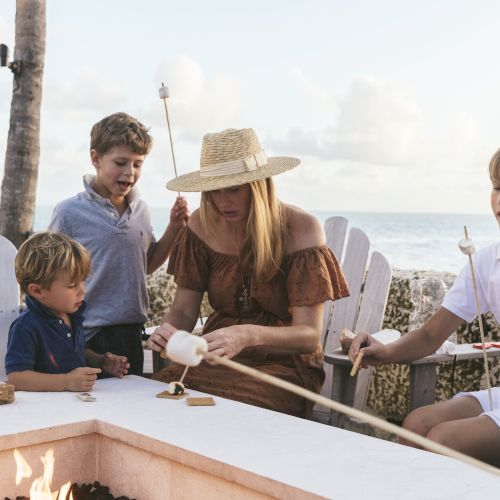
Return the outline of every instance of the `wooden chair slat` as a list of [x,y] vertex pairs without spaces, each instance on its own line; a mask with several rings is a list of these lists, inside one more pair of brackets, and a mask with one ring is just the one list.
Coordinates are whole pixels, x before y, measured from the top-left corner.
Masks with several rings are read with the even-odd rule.
[[[357,333],[363,331],[373,333],[381,329],[388,297],[392,273],[391,267],[383,255],[378,252],[372,252],[371,259],[366,278],[357,321],[354,331]],[[372,368],[365,370],[361,370],[358,374],[354,403],[354,408],[365,409],[368,394],[369,384],[371,378]]]
[[[331,251],[332,251],[340,264],[342,258],[346,235],[348,222],[346,218],[338,216],[328,218],[325,222],[325,228],[326,242]],[[326,334],[333,311],[332,309],[333,305],[332,301],[325,301],[323,326],[321,341],[322,347],[325,348],[326,338]]]
[[1,275],[0,286],[0,379],[5,378],[5,358],[7,347],[7,342],[9,327],[19,314],[20,295],[19,288],[15,275],[14,263],[17,250],[15,246],[7,239],[0,235],[0,277]]

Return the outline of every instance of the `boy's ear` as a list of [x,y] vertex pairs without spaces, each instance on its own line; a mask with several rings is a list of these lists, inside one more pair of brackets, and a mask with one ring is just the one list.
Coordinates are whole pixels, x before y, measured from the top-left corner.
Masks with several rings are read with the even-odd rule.
[[35,298],[40,297],[43,293],[43,287],[39,284],[33,283],[29,283],[27,289],[29,295],[34,297]]
[[97,168],[99,167],[100,156],[98,152],[94,149],[91,149],[90,152],[90,156],[92,164]]

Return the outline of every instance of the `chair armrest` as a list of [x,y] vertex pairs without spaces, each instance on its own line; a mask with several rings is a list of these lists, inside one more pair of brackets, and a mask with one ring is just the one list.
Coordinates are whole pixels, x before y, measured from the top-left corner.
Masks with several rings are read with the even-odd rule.
[[324,359],[325,363],[336,366],[351,366],[352,364],[347,354],[343,354],[341,349],[339,348],[329,353],[324,353]]
[[[452,354],[433,354],[409,363],[410,365],[431,364],[435,364],[441,362],[446,362],[453,361],[456,356],[457,361],[482,358],[483,354],[481,349],[473,348],[471,343],[467,344],[457,344],[455,347],[455,352]],[[500,356],[500,348],[495,348],[493,347],[486,350],[487,358],[494,358]]]

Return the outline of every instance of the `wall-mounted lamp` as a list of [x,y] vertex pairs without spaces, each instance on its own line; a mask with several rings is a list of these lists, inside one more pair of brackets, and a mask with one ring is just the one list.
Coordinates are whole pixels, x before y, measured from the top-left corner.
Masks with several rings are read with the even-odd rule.
[[0,44],[0,67],[8,67],[16,77],[20,74],[21,70],[21,61],[13,61],[9,62],[9,50],[8,46],[4,44]]

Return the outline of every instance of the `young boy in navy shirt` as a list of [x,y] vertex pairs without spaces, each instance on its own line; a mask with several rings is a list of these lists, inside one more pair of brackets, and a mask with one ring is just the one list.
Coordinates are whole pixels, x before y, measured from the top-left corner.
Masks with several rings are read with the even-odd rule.
[[90,156],[96,175],[84,175],[84,191],[71,198],[64,200],[55,207],[48,229],[63,233],[78,241],[90,252],[92,260],[92,272],[86,282],[88,305],[85,315],[84,328],[88,347],[99,353],[110,351],[127,357],[130,364],[129,374],[142,375],[144,358],[142,342],[143,325],[147,321],[148,299],[145,275],[153,272],[166,261],[175,240],[187,220],[188,210],[186,201],[182,198],[177,199],[170,213],[170,221],[163,235],[156,241],[153,232],[148,205],[141,198],[136,186],[142,172],[144,162],[152,146],[152,139],[144,125],[133,117],[125,113],[116,113],[104,118],[91,128]]
[[9,383],[14,384],[17,390],[34,391],[90,391],[101,370],[120,378],[127,374],[128,366],[127,358],[109,353],[101,355],[86,349],[83,328],[84,295],[85,291],[84,281],[90,271],[90,256],[83,246],[64,235],[46,232],[34,235],[21,245],[15,260],[16,277],[25,296],[27,309],[10,326],[5,364]]

